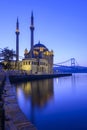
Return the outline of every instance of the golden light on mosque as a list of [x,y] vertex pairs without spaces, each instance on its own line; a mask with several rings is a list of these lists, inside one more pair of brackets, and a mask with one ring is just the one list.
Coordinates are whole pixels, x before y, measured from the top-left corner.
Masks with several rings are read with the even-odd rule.
[[37,51],[33,51],[34,55],[38,55],[38,52]]
[[44,48],[40,47],[40,52],[43,52]]
[[20,30],[16,29],[16,32],[19,33],[19,31]]

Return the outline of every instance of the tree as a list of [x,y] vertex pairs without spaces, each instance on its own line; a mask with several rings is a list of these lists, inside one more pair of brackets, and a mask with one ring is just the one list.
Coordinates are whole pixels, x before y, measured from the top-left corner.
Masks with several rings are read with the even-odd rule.
[[7,49],[9,48],[7,47],[3,49],[2,52],[2,56],[4,60],[5,61],[9,61],[13,60],[13,59],[16,55],[14,50],[13,49],[9,50],[11,49]]
[[11,65],[10,62],[14,59],[12,58],[16,57],[15,51],[12,49],[11,50],[7,47],[3,49],[2,48],[1,54],[3,61],[7,62],[6,67],[8,69],[10,69]]

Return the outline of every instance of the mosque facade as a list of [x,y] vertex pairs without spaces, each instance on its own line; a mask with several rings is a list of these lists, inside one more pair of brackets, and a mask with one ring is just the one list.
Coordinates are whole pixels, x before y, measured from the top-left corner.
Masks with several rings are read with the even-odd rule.
[[33,11],[31,14],[31,23],[30,27],[31,37],[30,41],[31,41],[30,45],[31,47],[29,51],[28,51],[27,47],[24,51],[24,57],[20,62],[19,57],[19,33],[20,35],[19,27],[19,23],[17,18],[16,29],[16,33],[15,31],[16,37],[16,60],[15,62],[11,62],[12,65],[11,65],[13,69],[17,69],[22,71],[26,71],[27,73],[34,74],[48,74],[53,73],[53,59],[54,55],[53,54],[53,50],[49,51],[49,50],[44,44],[40,43],[40,41],[36,44],[34,44],[34,22]]

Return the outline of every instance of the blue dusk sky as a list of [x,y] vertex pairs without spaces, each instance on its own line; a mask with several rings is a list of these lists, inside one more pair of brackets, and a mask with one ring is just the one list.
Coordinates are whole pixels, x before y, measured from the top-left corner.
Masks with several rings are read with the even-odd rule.
[[54,63],[58,63],[74,57],[81,66],[87,66],[87,0],[0,0],[0,48],[10,47],[8,48],[10,49],[14,49],[15,51],[16,45],[16,35],[15,37],[16,24],[17,16],[19,20],[20,36],[20,42],[19,46],[20,48],[19,52],[20,56],[24,56],[24,50],[25,48],[30,49],[30,21],[31,13],[33,10],[34,18],[34,24],[35,28],[34,35],[34,44],[38,43],[39,40],[42,44],[43,44],[50,50],[52,49],[54,52]]

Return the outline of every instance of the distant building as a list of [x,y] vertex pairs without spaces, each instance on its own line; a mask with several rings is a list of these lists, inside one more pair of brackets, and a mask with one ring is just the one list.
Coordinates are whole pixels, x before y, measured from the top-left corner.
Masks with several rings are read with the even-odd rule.
[[22,61],[22,70],[28,70],[32,72],[30,73],[52,73],[53,71],[53,51],[49,51],[44,45],[39,42],[40,43],[36,44],[33,46],[32,57],[31,56],[31,51],[30,49],[29,53],[27,49],[25,49],[24,57],[25,55],[25,57]]
[[41,44],[40,41],[36,44],[34,46],[34,21],[33,14],[32,12],[31,19],[31,24],[30,28],[31,32],[31,48],[29,52],[26,48],[24,52],[24,57],[25,57],[22,61],[22,68],[20,69],[28,71],[32,73],[52,73],[53,71],[53,53],[52,49],[50,52],[48,49],[45,45]]
[[19,28],[19,24],[18,19],[17,17],[16,30],[16,60],[15,62],[11,62],[11,66],[12,66],[11,68],[15,70],[16,69],[26,71],[29,73],[34,74],[53,73],[53,50],[49,51],[49,50],[45,45],[40,43],[40,41],[36,44],[34,46],[34,20],[33,13],[32,11],[31,18],[31,23],[30,27],[31,35],[31,44],[30,42],[31,46],[30,50],[29,52],[26,48],[24,52],[24,57],[21,62],[20,60],[19,62],[19,35],[20,33]]

